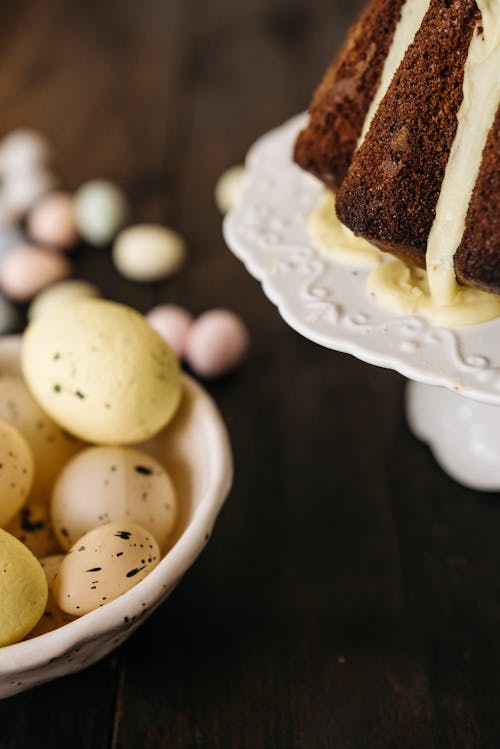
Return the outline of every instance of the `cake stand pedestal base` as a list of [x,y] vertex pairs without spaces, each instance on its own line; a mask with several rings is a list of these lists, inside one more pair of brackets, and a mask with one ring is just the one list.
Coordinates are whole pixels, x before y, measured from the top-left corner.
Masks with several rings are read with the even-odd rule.
[[406,390],[406,412],[409,425],[415,436],[429,445],[438,463],[452,478],[464,485],[477,490],[490,491],[500,490],[500,407],[484,404],[464,397],[444,388],[409,381]]

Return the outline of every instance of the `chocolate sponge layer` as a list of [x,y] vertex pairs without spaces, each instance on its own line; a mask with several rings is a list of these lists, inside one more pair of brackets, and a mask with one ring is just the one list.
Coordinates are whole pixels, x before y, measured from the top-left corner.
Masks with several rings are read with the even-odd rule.
[[385,59],[389,50],[404,0],[373,0],[350,31],[346,43],[328,70],[311,103],[309,124],[299,135],[296,144],[294,157],[298,164],[324,181],[327,186],[337,189],[349,167],[371,102],[378,88]]

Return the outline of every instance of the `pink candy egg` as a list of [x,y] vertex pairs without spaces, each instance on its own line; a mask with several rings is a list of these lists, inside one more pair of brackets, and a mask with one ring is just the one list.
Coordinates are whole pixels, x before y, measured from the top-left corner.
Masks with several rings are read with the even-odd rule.
[[43,250],[31,245],[22,245],[13,249],[5,258],[0,268],[0,286],[7,296],[17,301],[25,301],[30,299],[44,288],[68,276],[71,270],[70,262],[64,256],[47,250]]
[[54,192],[42,198],[31,211],[28,217],[28,231],[32,238],[39,243],[48,245],[58,249],[67,249],[76,243],[78,236],[72,196],[62,192]]
[[241,319],[235,314],[227,310],[215,309],[201,315],[192,325],[188,334],[185,352],[185,358],[195,373],[206,378],[214,378],[222,375],[233,369],[243,360],[249,345],[249,336],[247,328]]
[[150,324],[170,346],[178,358],[181,358],[184,354],[188,332],[193,322],[193,319],[190,313],[181,307],[174,305],[162,305],[154,308],[148,313],[147,318]]

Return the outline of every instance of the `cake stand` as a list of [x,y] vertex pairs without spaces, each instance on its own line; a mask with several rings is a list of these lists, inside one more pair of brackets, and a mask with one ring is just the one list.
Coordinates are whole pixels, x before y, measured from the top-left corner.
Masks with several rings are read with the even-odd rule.
[[410,427],[417,437],[428,443],[441,467],[457,481],[472,488],[492,491],[500,488],[500,319],[478,325],[458,328],[436,327],[423,316],[397,314],[381,308],[366,291],[366,278],[371,269],[342,266],[312,246],[306,227],[306,217],[317,205],[322,188],[319,182],[294,165],[291,156],[295,137],[305,122],[305,115],[300,115],[262,137],[252,148],[248,156],[244,184],[237,202],[225,219],[224,232],[228,245],[262,286],[265,293],[292,328],[312,341],[331,349],[351,354],[370,364],[394,369],[410,380],[406,392],[406,412]]

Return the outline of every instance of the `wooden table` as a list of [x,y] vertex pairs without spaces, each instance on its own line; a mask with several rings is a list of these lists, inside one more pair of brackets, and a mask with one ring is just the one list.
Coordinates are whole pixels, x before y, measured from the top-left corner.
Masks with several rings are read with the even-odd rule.
[[225,168],[242,160],[249,145],[260,134],[304,107],[321,73],[362,1],[320,0],[100,0],[18,0],[2,7],[0,30],[0,92],[1,134],[20,124],[42,129],[54,142],[59,171],[66,186],[75,189],[84,179],[102,176],[118,180],[132,196],[136,219],[164,221],[181,231],[189,242],[191,260],[179,276],[160,286],[133,284],[116,275],[107,252],[84,250],[77,255],[77,274],[98,282],[107,296],[145,310],[162,301],[181,303],[196,313],[220,304],[240,312],[250,326],[253,342],[250,358],[240,372],[209,386],[228,422],[236,460],[235,486],[208,548],[172,598],[118,652],[87,671],[0,703],[0,748],[228,749],[474,749],[500,746],[499,619],[500,504],[497,496],[471,492],[453,483],[436,465],[429,451],[409,434],[403,414],[403,380],[398,376],[317,347],[290,331],[255,283],[225,247],[213,195],[214,181]]

